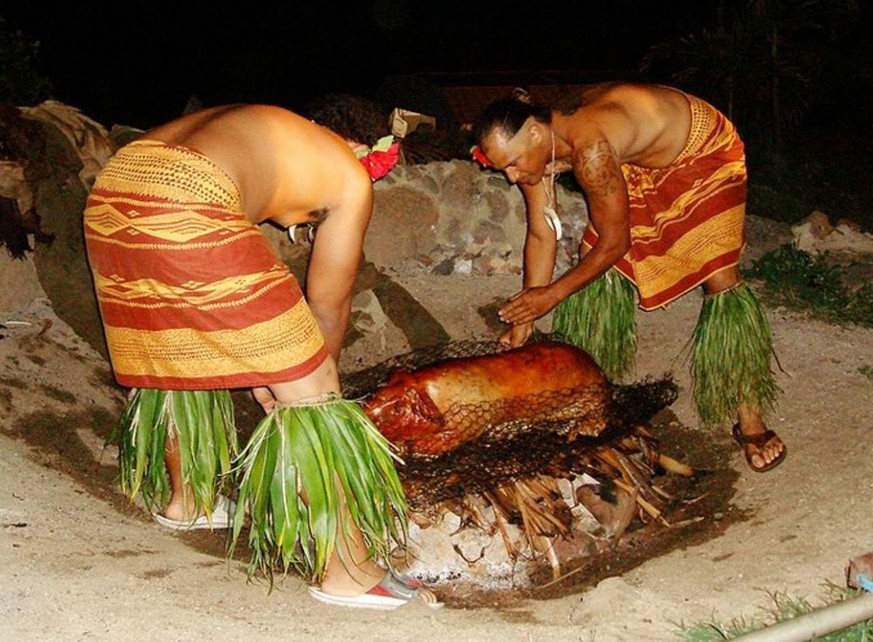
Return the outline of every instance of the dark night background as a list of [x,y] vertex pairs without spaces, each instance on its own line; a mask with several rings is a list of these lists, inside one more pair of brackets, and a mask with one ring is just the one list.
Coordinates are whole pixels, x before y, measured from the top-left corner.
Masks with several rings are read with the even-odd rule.
[[[29,54],[29,65],[50,82],[49,96],[71,105],[108,127],[118,123],[144,129],[181,115],[193,97],[205,106],[236,102],[268,102],[296,110],[321,93],[348,92],[378,99],[388,111],[398,103],[384,104],[385,88],[403,78],[412,94],[439,83],[464,85],[633,80],[671,84],[706,98],[733,118],[747,143],[750,171],[757,180],[785,193],[781,201],[758,203],[764,214],[789,219],[828,205],[835,215],[873,221],[873,181],[868,177],[873,136],[873,71],[871,0],[560,0],[538,3],[389,0],[218,3],[177,1],[71,2],[2,0],[0,4],[0,31],[20,33],[28,44],[39,43]],[[22,105],[21,95],[9,97],[9,71],[1,70],[0,99]],[[661,45],[660,56],[645,70],[640,66],[645,56]],[[412,85],[410,78],[425,78],[424,84]]]
[[66,2],[34,0],[0,3],[0,15],[39,44],[38,66],[52,81],[56,98],[78,107],[100,122],[129,124],[140,127],[155,125],[179,114],[192,94],[208,105],[235,102],[272,102],[292,108],[318,93],[344,91],[372,95],[387,76],[420,72],[465,72],[571,70],[576,71],[633,70],[650,43],[712,23],[717,3],[711,0],[578,0],[536,3],[391,0],[258,2],[223,3],[211,2]]

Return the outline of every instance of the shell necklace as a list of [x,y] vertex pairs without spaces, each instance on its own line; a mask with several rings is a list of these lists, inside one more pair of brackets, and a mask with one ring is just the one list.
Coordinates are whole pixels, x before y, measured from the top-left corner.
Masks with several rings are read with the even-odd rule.
[[547,181],[545,175],[542,180],[543,188],[546,198],[546,203],[543,209],[543,214],[546,222],[555,234],[557,240],[561,240],[562,236],[562,225],[555,209],[556,205],[555,180],[556,173],[555,168],[555,155],[556,149],[554,132],[550,126],[551,144],[551,161],[550,165],[551,171]]

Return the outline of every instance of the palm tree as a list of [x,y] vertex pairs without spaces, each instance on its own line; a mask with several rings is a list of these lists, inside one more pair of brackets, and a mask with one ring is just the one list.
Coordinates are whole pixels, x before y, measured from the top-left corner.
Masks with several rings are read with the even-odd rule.
[[0,14],[0,102],[10,105],[27,106],[34,105],[49,97],[52,88],[50,80],[36,71],[35,62],[38,56],[39,43],[31,40],[19,30],[12,27]]
[[737,7],[720,0],[715,27],[652,45],[640,63],[642,73],[659,72],[659,64],[674,83],[708,99],[724,111],[746,135],[773,146],[780,145],[784,134],[798,123],[810,104],[818,77],[827,59],[828,44],[833,42],[858,10],[857,0],[749,0]]

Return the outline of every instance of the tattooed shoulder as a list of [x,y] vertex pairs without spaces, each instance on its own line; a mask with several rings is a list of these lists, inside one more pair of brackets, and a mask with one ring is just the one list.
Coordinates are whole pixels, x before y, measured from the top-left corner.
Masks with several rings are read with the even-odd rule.
[[582,186],[590,196],[609,196],[621,188],[622,174],[614,152],[608,141],[600,139],[582,148],[577,152],[574,160],[575,172]]

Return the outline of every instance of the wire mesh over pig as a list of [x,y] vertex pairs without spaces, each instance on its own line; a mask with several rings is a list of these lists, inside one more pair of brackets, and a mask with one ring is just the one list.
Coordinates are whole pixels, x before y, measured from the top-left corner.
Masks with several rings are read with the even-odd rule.
[[345,378],[346,394],[364,399],[364,408],[379,429],[398,447],[405,462],[399,471],[412,504],[420,506],[494,488],[505,482],[543,474],[562,477],[588,471],[582,455],[630,432],[676,400],[677,387],[670,379],[623,385],[612,385],[586,352],[548,336],[541,335],[521,348],[501,350],[495,342],[456,342],[402,355]]
[[449,452],[470,441],[502,442],[540,422],[572,439],[578,434],[597,435],[605,429],[610,387],[602,371],[588,354],[570,345],[556,342],[541,342],[515,349],[483,356],[449,359],[412,372],[398,371],[364,404],[364,409],[385,436],[399,448],[401,455],[439,455]]
[[[542,542],[557,537],[570,538],[574,529],[571,506],[578,498],[564,498],[557,490],[557,480],[596,479],[609,494],[625,494],[653,517],[664,503],[648,484],[661,458],[656,440],[642,428],[654,415],[674,402],[678,389],[670,378],[627,385],[613,385],[587,353],[552,337],[540,335],[521,348],[503,350],[494,342],[456,342],[399,356],[371,368],[344,377],[345,395],[359,398],[375,425],[397,446],[405,463],[397,468],[416,523],[439,523],[441,514],[452,512],[479,529],[499,533],[513,558],[521,551],[506,535],[506,523],[519,524],[531,553],[553,549]],[[559,560],[550,559],[554,572],[559,568]]]

